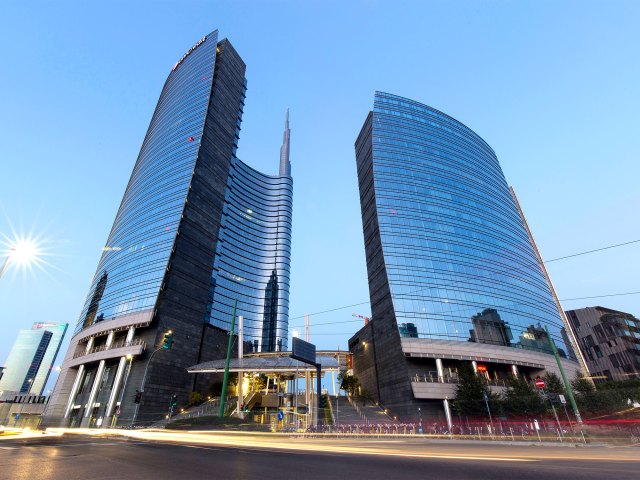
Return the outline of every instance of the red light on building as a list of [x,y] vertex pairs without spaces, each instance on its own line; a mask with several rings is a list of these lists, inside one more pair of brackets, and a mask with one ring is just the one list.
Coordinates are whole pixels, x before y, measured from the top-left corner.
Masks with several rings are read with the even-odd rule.
[[477,372],[483,373],[487,372],[487,367],[484,365],[477,365]]
[[188,137],[188,141],[191,142],[193,142],[195,140],[193,136],[189,136],[191,137]]

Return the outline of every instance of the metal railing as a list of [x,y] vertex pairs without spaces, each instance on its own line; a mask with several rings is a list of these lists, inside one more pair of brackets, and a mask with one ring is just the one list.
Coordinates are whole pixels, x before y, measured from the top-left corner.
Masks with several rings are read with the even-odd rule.
[[[421,374],[416,374],[411,377],[410,378],[412,382],[427,383],[434,383],[457,384],[459,383],[459,377],[456,375],[443,375],[442,377],[438,377],[437,373],[433,372],[429,372]],[[503,387],[507,387],[507,380],[499,379],[487,380],[483,378],[483,383],[489,386]]]
[[87,352],[82,348],[75,352],[73,359],[99,352],[110,350],[118,348],[128,347],[140,345],[145,345],[145,342],[141,339],[135,339],[130,341],[125,341],[115,342],[108,346],[106,345],[102,345],[94,347]]

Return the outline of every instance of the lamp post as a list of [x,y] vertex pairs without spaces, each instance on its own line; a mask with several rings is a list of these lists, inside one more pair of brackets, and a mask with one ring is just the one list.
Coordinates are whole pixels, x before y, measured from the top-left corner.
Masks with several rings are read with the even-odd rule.
[[12,246],[9,251],[0,267],[0,277],[1,279],[11,258],[16,248],[15,246]]
[[43,253],[35,240],[27,238],[17,238],[11,241],[10,247],[4,259],[0,265],[0,279],[11,264],[24,268],[31,268],[31,265],[40,265],[42,261],[41,257]]
[[144,392],[144,389],[149,366],[151,361],[153,357],[158,351],[170,349],[172,345],[173,341],[173,334],[172,330],[170,330],[164,334],[164,340],[163,345],[158,348],[152,352],[146,364],[139,391],[140,398],[136,398],[137,401],[131,423],[131,428],[134,428],[138,413],[140,404],[141,396]]

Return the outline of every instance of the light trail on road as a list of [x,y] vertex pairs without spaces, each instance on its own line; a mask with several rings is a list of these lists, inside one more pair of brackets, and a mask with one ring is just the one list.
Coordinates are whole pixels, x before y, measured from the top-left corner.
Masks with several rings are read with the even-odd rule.
[[57,433],[90,435],[99,437],[120,436],[148,441],[197,447],[209,445],[222,447],[249,448],[307,453],[347,454],[372,456],[426,459],[440,459],[487,462],[539,462],[545,460],[565,460],[639,462],[638,456],[619,449],[608,449],[603,456],[601,447],[595,452],[593,447],[572,448],[567,446],[562,448],[532,445],[507,445],[469,442],[461,443],[442,441],[435,443],[420,437],[412,437],[404,441],[398,441],[391,444],[382,442],[378,439],[371,441],[364,439],[333,439],[308,437],[304,438],[284,434],[244,432],[223,432],[217,431],[197,432],[189,431],[185,432],[165,431],[137,430],[51,429]]

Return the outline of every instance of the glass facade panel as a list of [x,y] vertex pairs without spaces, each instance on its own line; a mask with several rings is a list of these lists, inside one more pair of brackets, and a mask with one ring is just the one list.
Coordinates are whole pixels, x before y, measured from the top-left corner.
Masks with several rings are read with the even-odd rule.
[[287,348],[292,213],[292,180],[290,176],[267,176],[253,169],[235,157],[231,166],[212,278],[210,299],[208,311],[209,321],[216,326],[229,331],[235,302],[237,300],[237,314],[244,317],[244,340],[251,343],[250,351],[283,351]]
[[135,166],[98,266],[76,328],[75,333],[95,323],[122,315],[154,308],[174,242],[189,189],[208,109],[216,57],[217,31],[211,33],[174,66],[165,83]]
[[567,352],[561,332],[562,322],[495,153],[478,135],[456,120],[432,108],[401,97],[379,92],[375,96],[372,124],[372,148],[375,203],[385,265],[397,323],[403,336],[475,342],[552,352],[544,326],[548,328],[562,355]]

